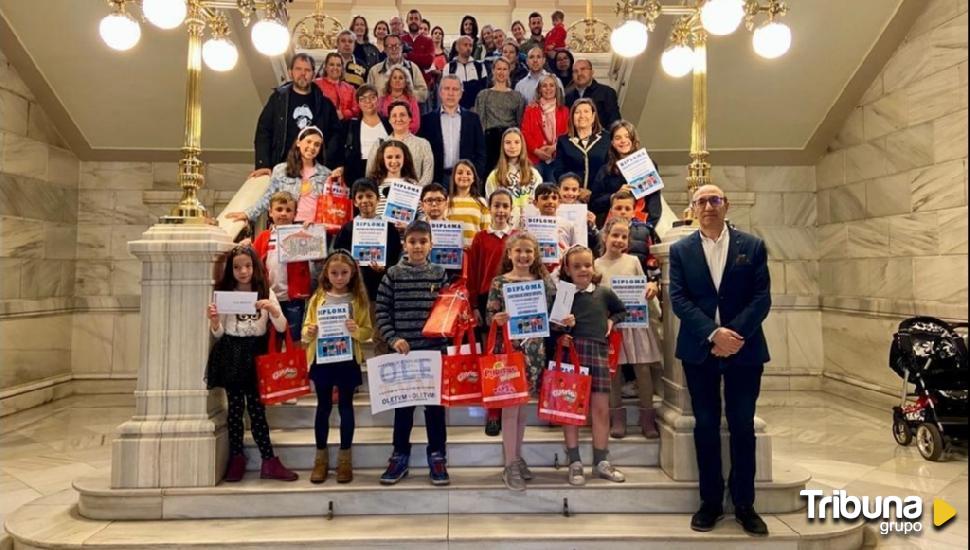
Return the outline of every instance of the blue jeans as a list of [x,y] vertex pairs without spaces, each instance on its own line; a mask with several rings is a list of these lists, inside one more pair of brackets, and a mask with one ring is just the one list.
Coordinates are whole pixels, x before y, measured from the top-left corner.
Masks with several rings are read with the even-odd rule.
[[291,336],[295,342],[299,342],[301,339],[302,324],[305,316],[306,304],[306,300],[296,299],[298,300],[292,300],[280,302],[282,312],[287,321]]

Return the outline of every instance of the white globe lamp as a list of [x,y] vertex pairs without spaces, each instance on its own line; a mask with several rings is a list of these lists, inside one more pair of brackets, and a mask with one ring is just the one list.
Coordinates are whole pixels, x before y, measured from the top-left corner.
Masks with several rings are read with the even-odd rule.
[[154,25],[162,29],[172,29],[179,26],[184,20],[186,15],[187,10],[185,0],[143,0],[142,9],[144,16]]
[[694,53],[692,49],[685,45],[678,45],[666,50],[662,56],[661,61],[664,71],[669,75],[676,78],[682,77],[689,73],[693,70],[693,63]]
[[727,35],[733,33],[737,28],[745,16],[744,5],[743,0],[709,0],[701,9],[701,21],[705,30],[712,35]]
[[785,54],[789,49],[791,45],[792,36],[790,28],[785,24],[771,21],[765,24],[756,29],[753,34],[753,44],[754,50],[758,55],[767,59],[775,59]]
[[99,33],[105,43],[110,47],[116,50],[123,51],[129,50],[139,41],[141,33],[140,27],[136,21],[128,15],[123,13],[113,13],[103,18],[99,25]]
[[238,59],[238,52],[232,41],[225,37],[211,38],[204,43],[202,49],[202,54],[205,64],[212,70],[221,72],[228,71],[234,68]]
[[263,19],[255,24],[251,31],[251,37],[255,48],[261,53],[268,56],[275,56],[283,54],[289,45],[290,37],[288,29],[278,21],[274,19]]
[[610,39],[612,49],[619,55],[623,57],[633,57],[639,55],[646,49],[648,42],[648,34],[646,26],[642,22],[631,20],[625,23],[612,31]]

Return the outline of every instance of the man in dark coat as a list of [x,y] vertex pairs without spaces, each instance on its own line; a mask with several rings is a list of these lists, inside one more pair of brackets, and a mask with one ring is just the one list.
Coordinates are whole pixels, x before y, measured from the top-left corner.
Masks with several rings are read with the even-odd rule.
[[429,142],[434,156],[434,172],[433,181],[449,188],[452,170],[457,160],[466,159],[473,163],[479,175],[479,191],[484,192],[484,180],[487,174],[483,174],[485,163],[485,142],[483,130],[479,116],[475,113],[459,106],[462,93],[462,84],[456,75],[444,75],[439,85],[440,108],[422,116],[419,135]]
[[594,101],[601,124],[604,129],[609,130],[611,124],[621,118],[616,91],[612,87],[598,83],[593,77],[593,70],[591,62],[587,59],[577,59],[573,65],[573,90],[565,95],[565,104],[571,107],[579,98],[588,98]]
[[332,169],[342,164],[340,154],[342,145],[341,126],[334,106],[313,82],[315,67],[313,57],[300,52],[291,59],[289,71],[291,81],[276,88],[265,105],[258,119],[254,140],[255,158],[254,170],[249,176],[270,175],[273,167],[284,161],[289,150],[298,133],[305,127],[315,126],[321,130],[324,136],[324,148],[320,150],[324,157],[324,164]]

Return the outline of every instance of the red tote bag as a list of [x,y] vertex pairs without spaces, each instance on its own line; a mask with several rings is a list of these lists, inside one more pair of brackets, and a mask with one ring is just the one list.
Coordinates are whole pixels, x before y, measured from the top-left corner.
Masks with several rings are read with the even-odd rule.
[[306,352],[298,346],[294,345],[288,327],[285,331],[285,351],[278,351],[276,331],[271,325],[267,327],[270,332],[268,354],[256,357],[256,366],[259,392],[262,403],[270,405],[296,398],[311,393],[308,375]]
[[[442,356],[442,380],[441,403],[446,407],[469,406],[478,406],[482,404],[482,386],[479,365],[480,350],[475,340],[474,331],[470,326],[454,338],[454,354],[450,348],[448,354]],[[462,342],[462,335],[467,335],[467,350],[463,349]]]
[[541,391],[538,406],[538,418],[557,424],[582,426],[586,424],[589,412],[592,380],[588,373],[583,373],[574,347],[568,346],[572,365],[566,365],[561,362],[563,344],[560,340],[557,344],[555,360],[550,362],[550,367],[543,372]]
[[328,233],[337,233],[353,216],[353,205],[349,193],[349,188],[337,180],[329,178],[324,185],[324,193],[319,196],[317,200],[316,216],[314,221],[324,225]]
[[482,404],[488,408],[500,408],[523,405],[528,403],[529,397],[528,381],[526,377],[525,357],[522,353],[513,350],[507,326],[502,329],[504,340],[504,353],[495,353],[496,336],[497,324],[493,322],[490,329],[485,352],[479,359],[479,366],[482,382]]
[[620,353],[623,345],[623,338],[622,333],[619,329],[615,328],[608,334],[608,363],[609,373],[611,377],[615,376],[619,366]]

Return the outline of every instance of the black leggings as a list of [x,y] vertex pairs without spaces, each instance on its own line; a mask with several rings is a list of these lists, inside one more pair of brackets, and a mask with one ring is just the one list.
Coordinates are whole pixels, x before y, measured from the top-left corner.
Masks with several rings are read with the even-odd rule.
[[226,392],[228,404],[227,425],[229,437],[230,455],[242,454],[244,447],[243,443],[244,431],[243,415],[244,410],[248,409],[253,438],[258,447],[263,460],[273,459],[274,454],[270,438],[268,425],[265,412],[265,406],[261,403],[258,392],[254,389],[248,391],[244,390],[227,388]]
[[[317,406],[314,427],[316,446],[318,450],[326,449],[329,432],[329,419],[332,409],[332,394],[335,386],[329,384],[320,386],[315,385],[317,400]],[[351,449],[355,427],[353,403],[354,387],[338,387],[338,409],[340,416],[340,449]]]

